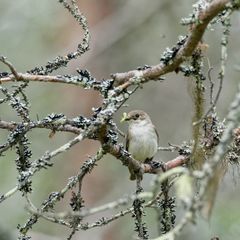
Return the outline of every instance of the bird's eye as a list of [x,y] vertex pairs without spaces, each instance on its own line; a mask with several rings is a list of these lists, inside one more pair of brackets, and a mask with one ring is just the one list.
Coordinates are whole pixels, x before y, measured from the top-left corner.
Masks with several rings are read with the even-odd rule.
[[136,114],[135,117],[136,119],[139,118],[139,114]]

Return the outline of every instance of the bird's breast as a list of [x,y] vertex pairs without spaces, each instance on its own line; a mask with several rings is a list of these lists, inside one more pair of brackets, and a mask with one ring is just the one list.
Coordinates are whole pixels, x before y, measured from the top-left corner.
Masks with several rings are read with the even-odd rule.
[[158,145],[157,135],[154,128],[151,126],[152,127],[142,126],[132,126],[129,130],[131,135],[131,139],[129,141],[129,151],[136,160],[143,162],[147,159],[150,159],[156,154]]

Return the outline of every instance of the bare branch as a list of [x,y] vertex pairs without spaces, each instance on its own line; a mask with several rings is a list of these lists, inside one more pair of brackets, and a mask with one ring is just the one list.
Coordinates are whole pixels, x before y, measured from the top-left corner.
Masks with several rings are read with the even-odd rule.
[[18,191],[18,186],[14,187],[14,188],[10,190],[6,193],[2,195],[0,195],[0,203],[13,195]]
[[173,58],[171,62],[167,66],[163,63],[153,66],[144,70],[134,70],[124,73],[120,73],[112,74],[116,86],[119,86],[119,88],[124,89],[133,84],[135,82],[128,81],[136,76],[141,76],[142,80],[141,83],[146,82],[152,79],[156,79],[165,74],[173,71],[184,61],[185,61],[187,57],[191,56],[193,52],[196,48],[202,37],[210,21],[215,17],[216,17],[219,12],[223,11],[226,7],[231,1],[229,0],[213,0],[202,13],[201,13],[196,22],[192,27],[188,36],[185,42]]
[[19,76],[16,69],[14,67],[9,61],[8,62],[4,56],[0,56],[0,61],[2,62],[7,66],[8,66],[11,72],[17,81],[18,79],[19,81]]

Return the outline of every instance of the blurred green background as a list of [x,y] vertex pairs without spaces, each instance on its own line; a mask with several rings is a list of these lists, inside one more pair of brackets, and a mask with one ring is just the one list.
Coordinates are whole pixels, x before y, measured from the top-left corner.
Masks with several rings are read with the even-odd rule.
[[[179,36],[187,33],[187,29],[179,24],[181,18],[187,16],[192,10],[192,4],[196,1],[186,0],[182,1],[156,0],[79,0],[79,6],[89,21],[91,36],[91,50],[81,58],[74,61],[67,67],[53,74],[60,74],[64,73],[75,74],[75,68],[86,68],[99,79],[108,78],[112,73],[130,70],[145,64],[157,64],[164,49],[173,45]],[[40,0],[19,0],[15,1],[1,0],[0,5],[0,55],[4,55],[12,62],[20,73],[44,64],[58,55],[63,55],[75,49],[82,37],[82,30],[64,8],[56,1]],[[150,82],[144,85],[128,102],[129,107],[121,109],[115,116],[119,128],[125,131],[126,127],[119,123],[121,114],[132,109],[142,109],[149,113],[160,134],[160,145],[165,147],[169,143],[180,144],[191,139],[191,119],[193,112],[191,96],[189,92],[189,79],[183,77],[179,74],[168,74],[164,82]],[[185,230],[179,239],[209,239],[214,236],[219,236],[223,240],[238,239],[240,232],[239,226],[240,222],[238,170],[235,165],[228,172],[221,184],[211,221],[200,220],[196,226],[191,225]],[[91,108],[101,105],[101,99],[96,92],[83,90],[74,86],[40,83],[30,83],[26,93],[31,101],[31,115],[32,119],[42,118],[51,112],[63,113],[70,118],[79,115],[89,116],[92,112]],[[110,156],[106,156],[85,180],[83,187],[83,197],[87,207],[96,206],[116,199],[134,191],[134,183],[128,181],[128,170]],[[99,144],[93,141],[85,141],[76,146],[70,151],[55,159],[54,166],[47,171],[40,172],[33,179],[34,190],[32,196],[33,201],[38,206],[47,197],[50,192],[60,190],[66,183],[68,178],[76,173],[87,156],[95,153]],[[229,45],[226,75],[222,94],[217,106],[219,117],[224,118],[239,82],[239,54],[240,14],[236,12],[232,17],[231,35]],[[24,202],[19,194],[0,204],[0,239],[15,239],[17,223],[24,223],[28,215],[24,209]],[[73,239],[100,239],[109,240],[132,239],[134,224],[130,215],[107,226],[84,232],[77,233]],[[49,131],[43,130],[34,130],[28,135],[32,145],[33,159],[39,157],[47,150],[52,150],[71,139],[73,134],[57,133],[52,139],[48,138]],[[15,151],[8,151],[0,161],[0,194],[4,193],[15,186],[17,174],[14,163],[15,157]],[[218,25],[214,31],[209,31],[203,38],[209,46],[206,54],[213,68],[212,77],[216,82],[216,87],[220,60],[220,49],[221,29]],[[60,226],[41,220],[34,227],[32,231],[33,239],[66,239],[69,231]],[[16,121],[17,117],[10,107],[2,104],[0,108],[0,119],[8,121]],[[152,236],[156,236],[156,219],[153,211],[148,211],[146,219]],[[175,154],[160,152],[156,158],[163,160],[171,159]],[[63,211],[69,209],[68,198],[57,206],[57,210]],[[0,144],[4,143],[8,132],[0,129]],[[152,176],[144,176],[144,182],[145,190],[149,188]],[[6,69],[1,63],[0,72]],[[88,221],[97,220],[96,215]],[[115,212],[108,212],[105,216],[109,216]],[[206,104],[210,99],[206,98]]]

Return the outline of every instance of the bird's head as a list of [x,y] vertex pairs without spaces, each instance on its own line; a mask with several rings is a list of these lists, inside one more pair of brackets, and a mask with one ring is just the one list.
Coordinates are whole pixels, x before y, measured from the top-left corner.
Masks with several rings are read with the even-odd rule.
[[143,123],[141,124],[147,123],[151,123],[150,116],[149,118],[148,114],[141,110],[134,110],[127,113],[123,113],[123,118],[122,116],[121,122],[125,121],[129,121],[131,125],[132,123],[136,124]]

